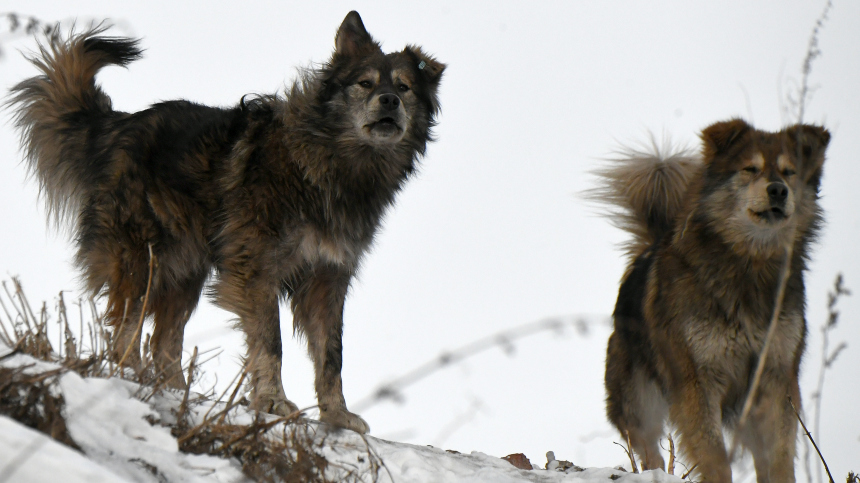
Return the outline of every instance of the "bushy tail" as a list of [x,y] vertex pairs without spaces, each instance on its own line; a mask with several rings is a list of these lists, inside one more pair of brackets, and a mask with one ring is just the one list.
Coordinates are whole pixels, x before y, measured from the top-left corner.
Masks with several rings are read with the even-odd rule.
[[700,158],[693,150],[676,148],[667,143],[661,148],[653,138],[650,145],[643,148],[622,147],[614,158],[610,159],[611,166],[594,172],[600,179],[600,185],[586,194],[588,198],[611,206],[608,214],[613,224],[633,235],[633,239],[626,247],[631,255],[637,256],[671,230],[676,218],[681,211],[685,193],[693,176],[702,166]]
[[87,175],[87,138],[92,125],[112,112],[110,99],[95,83],[95,75],[103,67],[111,64],[123,66],[140,57],[141,53],[137,40],[99,36],[107,27],[96,27],[80,34],[73,34],[65,41],[54,31],[46,44],[40,44],[38,53],[28,58],[43,74],[25,80],[12,88],[6,106],[14,111],[14,122],[20,133],[22,146],[30,171],[37,176],[50,213],[57,222],[74,212],[91,174]]

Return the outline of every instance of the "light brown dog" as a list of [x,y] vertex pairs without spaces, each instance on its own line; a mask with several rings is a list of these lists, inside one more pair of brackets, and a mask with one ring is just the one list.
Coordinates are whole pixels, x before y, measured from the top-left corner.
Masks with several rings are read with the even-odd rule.
[[796,420],[787,398],[799,406],[798,372],[806,334],[803,272],[806,268],[809,245],[821,223],[821,212],[817,203],[823,158],[830,136],[824,128],[798,124],[775,133],[759,131],[739,119],[714,124],[702,131],[702,155],[684,152],[665,155],[628,151],[615,165],[599,173],[605,184],[595,192],[596,197],[621,209],[611,219],[632,234],[631,263],[622,281],[614,314],[615,331],[609,339],[605,377],[608,417],[625,438],[627,434],[646,468],[663,468],[659,445],[667,418],[681,435],[680,448],[689,466],[695,465],[703,481],[730,483],[731,471],[722,428],[735,426],[746,397],[772,315],[787,247],[791,246],[790,270],[782,310],[750,418],[737,437],[752,453],[759,482],[794,482]]

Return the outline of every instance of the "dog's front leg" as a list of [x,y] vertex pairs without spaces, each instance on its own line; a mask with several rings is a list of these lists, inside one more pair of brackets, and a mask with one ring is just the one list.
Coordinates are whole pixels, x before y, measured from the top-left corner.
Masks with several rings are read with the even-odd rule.
[[700,377],[693,376],[683,384],[670,409],[672,421],[676,424],[681,436],[680,447],[689,466],[695,465],[700,476],[699,481],[710,483],[732,483],[732,476],[730,464],[723,437],[721,421],[721,409],[719,405],[719,396],[711,392],[715,386],[714,382]]
[[343,307],[351,276],[347,269],[330,265],[321,264],[312,268],[310,272],[299,281],[291,298],[295,328],[306,335],[310,355],[314,363],[315,373],[315,388],[318,400],[321,421],[361,433],[369,432],[368,424],[359,416],[348,411],[343,396],[341,375],[342,357]]
[[800,410],[800,396],[796,373],[784,368],[773,368],[771,375],[766,372],[759,390],[759,395],[752,407],[747,427],[742,430],[743,441],[753,455],[758,483],[795,483],[794,466],[796,451],[797,420],[787,396],[791,397],[793,404]]
[[[266,273],[259,269],[251,270],[238,266],[221,267],[221,278],[215,287],[217,296],[216,301],[219,306],[238,315],[245,334],[248,348],[247,371],[250,376],[252,390],[251,399],[251,408],[268,413],[287,416],[297,411],[297,406],[286,398],[281,378],[282,358],[282,347],[279,317],[277,284],[271,283],[258,274]],[[245,274],[257,274],[256,278]]]

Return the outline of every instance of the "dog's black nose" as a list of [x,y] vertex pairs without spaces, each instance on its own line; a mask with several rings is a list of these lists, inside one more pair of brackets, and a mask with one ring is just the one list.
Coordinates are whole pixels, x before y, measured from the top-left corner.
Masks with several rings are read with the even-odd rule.
[[396,95],[392,94],[383,94],[379,96],[379,101],[383,109],[390,110],[394,110],[398,108],[400,103],[400,99]]
[[788,195],[788,188],[784,183],[780,182],[772,182],[767,187],[767,192],[769,196],[770,201],[776,203],[784,203]]

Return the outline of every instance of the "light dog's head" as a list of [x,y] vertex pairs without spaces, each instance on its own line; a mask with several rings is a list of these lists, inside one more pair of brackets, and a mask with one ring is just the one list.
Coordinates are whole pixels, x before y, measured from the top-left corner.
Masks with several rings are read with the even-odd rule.
[[738,251],[755,256],[770,257],[793,240],[804,236],[820,217],[817,201],[824,154],[830,138],[828,131],[821,127],[801,124],[773,133],[756,130],[744,121],[736,119],[711,125],[702,132],[705,167],[702,190],[701,205],[714,229]]
[[405,144],[423,153],[425,144],[431,137],[430,132],[439,109],[437,90],[445,65],[424,53],[420,47],[408,46],[399,52],[385,54],[366,30],[358,13],[353,11],[348,14],[337,32],[334,53],[330,61],[322,70],[319,100],[331,116],[340,122],[338,135],[342,140],[383,149]]

